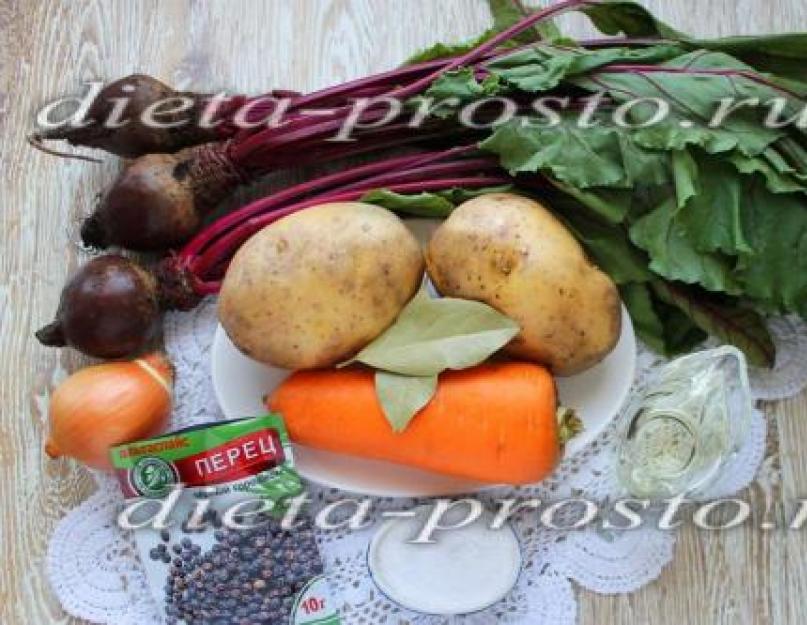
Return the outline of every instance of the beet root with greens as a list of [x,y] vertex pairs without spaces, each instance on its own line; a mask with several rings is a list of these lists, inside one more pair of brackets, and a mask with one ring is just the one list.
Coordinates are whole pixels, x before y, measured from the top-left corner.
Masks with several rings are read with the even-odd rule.
[[[211,143],[185,149],[175,154],[156,154],[143,156],[132,162],[124,169],[102,198],[94,212],[85,220],[81,230],[82,241],[87,246],[99,249],[115,246],[138,251],[175,249],[193,237],[205,216],[236,189],[270,172],[287,168],[291,165],[302,166],[375,151],[387,146],[390,140],[388,128],[357,132],[357,142],[327,143],[328,133],[319,136],[310,144],[299,146],[294,139],[287,143],[285,138],[275,144],[268,141]],[[467,129],[447,127],[439,120],[414,131],[403,126],[392,129],[396,145],[428,144],[449,137],[455,140],[474,132]]]
[[[512,119],[473,134],[475,146],[489,159],[483,168],[468,169],[466,164],[416,161],[403,165],[322,178],[257,201],[226,216],[199,233],[164,268],[165,283],[201,295],[217,293],[232,254],[257,231],[280,218],[324,201],[375,201],[395,210],[442,218],[453,207],[448,200],[489,186],[539,184],[548,204],[584,245],[590,257],[616,282],[639,335],[648,345],[669,356],[690,350],[709,334],[741,348],[756,366],[770,366],[775,360],[775,347],[764,319],[769,314],[797,314],[807,319],[807,157],[804,131],[793,124],[807,97],[803,82],[806,34],[697,40],[662,23],[640,5],[628,1],[562,0],[520,19],[523,11],[510,12],[483,38],[458,47],[435,46],[417,57],[416,64],[297,97],[280,124],[232,134],[212,152],[217,158],[163,159],[161,173],[136,164],[121,175],[122,188],[113,189],[83,230],[86,243],[148,249],[171,247],[193,229],[216,187],[207,181],[222,179],[216,164],[224,164],[227,195],[240,175],[251,179],[279,169],[329,161],[425,139],[443,149],[457,143],[457,116],[449,110],[437,126],[414,133],[408,120],[396,118],[380,125],[384,112],[372,106],[354,118],[350,100],[382,96],[412,103],[432,99],[475,105],[483,98],[570,100],[572,105],[559,111],[557,127],[546,127],[546,115],[520,109]],[[624,35],[555,46],[561,35],[548,20],[568,11],[583,11],[604,35]],[[739,98],[750,104],[717,129],[708,103]],[[650,132],[646,107],[628,107],[632,102],[661,99],[669,106],[668,116]],[[572,113],[596,96],[605,96],[590,125],[580,126]],[[348,118],[362,123],[355,142],[331,142]],[[625,125],[603,127],[616,106],[628,109]],[[778,124],[764,124],[772,102],[782,103]],[[64,330],[57,323],[46,333],[56,345]],[[543,41],[536,45],[524,40],[534,29]],[[154,234],[161,224],[176,232]],[[264,111],[245,121],[262,121]]]
[[118,358],[135,354],[145,349],[158,333],[160,325],[160,303],[154,276],[129,259],[116,255],[106,255],[92,260],[81,268],[64,287],[55,321],[36,332],[37,339],[45,346],[70,346],[90,356],[101,358]]
[[[191,92],[179,92],[155,78],[141,74],[133,74],[110,83],[102,89],[88,108],[85,122],[80,125],[70,125],[46,130],[33,134],[31,138],[36,144],[46,140],[65,141],[72,145],[98,148],[125,158],[130,158],[152,153],[170,153],[192,145],[213,141],[219,139],[219,131],[214,127],[203,127],[197,122],[209,100],[210,95]],[[145,122],[152,117],[159,124],[151,125]],[[116,114],[121,102],[126,102],[120,114]]]
[[[220,218],[200,232],[177,253],[166,256],[150,270],[121,255],[108,255],[97,257],[82,267],[64,288],[56,320],[36,334],[41,343],[52,346],[69,345],[89,355],[109,358],[133,355],[146,348],[159,327],[161,310],[191,310],[204,296],[219,292],[223,275],[236,251],[254,234],[270,224],[299,211],[330,202],[356,202],[382,187],[390,194],[394,205],[398,194],[417,193],[422,202],[425,193],[435,216],[442,216],[454,206],[450,200],[490,188],[509,188],[512,179],[503,173],[493,159],[480,157],[474,145],[438,151],[412,154],[351,168],[289,187]],[[390,206],[404,213],[411,211],[423,217],[426,206],[414,211],[401,195],[404,206]],[[382,193],[381,206],[388,197]],[[443,192],[447,196],[428,195]]]
[[103,249],[113,245],[141,251],[162,250],[174,247],[189,239],[199,228],[203,216],[236,187],[246,181],[246,177],[221,157],[222,147],[216,144],[207,144],[183,150],[175,154],[154,154],[143,156],[126,166],[96,209],[84,222],[81,229],[82,242],[87,246]]

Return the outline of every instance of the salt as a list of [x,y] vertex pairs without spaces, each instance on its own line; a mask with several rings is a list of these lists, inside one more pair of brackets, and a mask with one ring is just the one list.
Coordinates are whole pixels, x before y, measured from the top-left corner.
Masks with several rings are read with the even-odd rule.
[[460,529],[443,531],[436,535],[437,543],[421,544],[411,542],[422,528],[430,511],[428,507],[418,508],[415,518],[398,518],[387,521],[373,538],[370,547],[368,560],[373,579],[383,593],[407,609],[434,615],[461,615],[483,610],[506,596],[516,583],[521,569],[521,551],[517,538],[509,525],[499,529],[490,529],[492,514],[486,512],[475,522]]

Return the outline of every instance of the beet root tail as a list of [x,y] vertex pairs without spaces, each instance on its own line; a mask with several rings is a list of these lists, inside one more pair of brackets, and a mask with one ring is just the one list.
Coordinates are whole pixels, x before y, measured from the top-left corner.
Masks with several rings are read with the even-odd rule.
[[163,259],[153,270],[157,283],[157,293],[162,310],[175,310],[186,311],[191,310],[197,306],[203,297],[195,291],[193,284],[194,280],[193,274],[185,262],[177,256],[170,256]]
[[96,249],[106,249],[109,245],[102,221],[95,212],[85,219],[80,228],[80,235],[82,242],[86,247]]
[[62,347],[66,345],[66,341],[64,335],[61,323],[57,320],[41,328],[34,333],[37,339],[42,345],[50,347]]

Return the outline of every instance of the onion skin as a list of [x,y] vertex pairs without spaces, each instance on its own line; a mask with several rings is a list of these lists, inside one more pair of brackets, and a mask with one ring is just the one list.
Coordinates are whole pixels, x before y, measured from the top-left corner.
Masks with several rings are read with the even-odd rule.
[[52,394],[49,409],[50,435],[44,449],[50,458],[71,457],[90,467],[105,470],[112,469],[108,451],[114,446],[155,436],[165,430],[171,410],[171,386],[173,379],[171,365],[161,353],[155,353],[138,360],[103,364],[87,367],[76,372],[59,385]]
[[159,331],[161,315],[156,281],[153,275],[129,259],[118,255],[106,255],[94,259],[83,266],[70,280],[63,289],[55,321],[35,333],[41,343],[48,346],[70,346],[90,356],[108,359],[126,357],[142,352],[151,342]]

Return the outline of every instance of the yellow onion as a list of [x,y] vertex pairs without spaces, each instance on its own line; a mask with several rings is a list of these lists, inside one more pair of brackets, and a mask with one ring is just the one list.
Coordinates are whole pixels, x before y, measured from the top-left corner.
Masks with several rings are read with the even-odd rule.
[[113,362],[87,367],[74,373],[58,386],[52,394],[49,412],[51,430],[44,450],[52,458],[64,456],[72,457],[89,466],[100,469],[110,469],[109,449],[120,444],[151,437],[163,431],[167,424],[171,408],[172,366],[163,354],[155,353],[132,361]]

